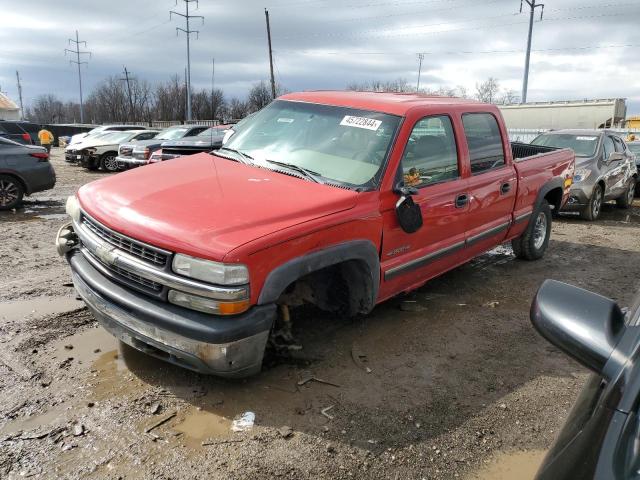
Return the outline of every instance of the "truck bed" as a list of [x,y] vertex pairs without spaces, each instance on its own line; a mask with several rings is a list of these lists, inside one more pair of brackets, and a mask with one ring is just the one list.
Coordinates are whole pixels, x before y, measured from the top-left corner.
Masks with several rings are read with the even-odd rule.
[[535,156],[548,153],[553,152],[560,149],[555,147],[543,146],[529,144],[518,142],[510,142],[511,145],[512,155],[515,162],[525,161],[530,159]]

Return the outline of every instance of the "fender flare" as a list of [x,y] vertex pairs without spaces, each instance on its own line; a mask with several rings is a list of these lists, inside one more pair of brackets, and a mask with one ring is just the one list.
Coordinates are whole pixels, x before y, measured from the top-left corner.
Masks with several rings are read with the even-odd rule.
[[290,260],[271,271],[266,278],[258,299],[258,304],[261,305],[275,302],[291,283],[308,274],[321,269],[347,261],[354,260],[363,262],[368,266],[372,279],[372,288],[370,304],[373,309],[380,284],[380,262],[377,248],[370,240],[354,240],[326,247],[322,249]]
[[539,207],[546,196],[552,189],[559,188],[562,192],[563,186],[563,179],[559,177],[555,177],[546,182],[540,189],[536,198],[534,205],[534,211]]

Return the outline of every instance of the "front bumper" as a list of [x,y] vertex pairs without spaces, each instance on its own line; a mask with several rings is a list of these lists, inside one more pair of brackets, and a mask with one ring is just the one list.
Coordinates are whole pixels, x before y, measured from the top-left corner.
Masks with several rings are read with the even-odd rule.
[[236,378],[249,376],[260,371],[265,348],[271,327],[276,315],[276,305],[255,306],[242,315],[223,317],[201,313],[167,303],[125,288],[102,274],[87,260],[78,247],[70,249],[65,255],[71,267],[74,286],[98,322],[113,335],[127,344],[150,355],[180,366],[203,373]]
[[82,155],[75,153],[65,152],[65,161],[71,163],[75,163],[81,161],[82,157]]
[[592,190],[592,186],[587,188],[573,185],[570,190],[568,199],[564,206],[562,207],[561,211],[578,211],[584,209],[589,203],[590,198]]
[[134,157],[125,157],[117,156],[116,159],[119,168],[125,169],[140,166],[147,164],[147,160],[132,158]]

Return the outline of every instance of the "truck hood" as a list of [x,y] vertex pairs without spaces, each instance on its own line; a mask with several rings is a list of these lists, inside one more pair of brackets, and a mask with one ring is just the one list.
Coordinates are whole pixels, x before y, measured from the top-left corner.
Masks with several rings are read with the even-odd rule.
[[356,205],[358,192],[315,183],[287,175],[221,158],[205,153],[168,161],[125,172],[87,184],[79,190],[78,196],[82,209],[95,219],[114,230],[138,240],[172,251],[221,261],[227,253],[248,242],[295,225],[352,208]]

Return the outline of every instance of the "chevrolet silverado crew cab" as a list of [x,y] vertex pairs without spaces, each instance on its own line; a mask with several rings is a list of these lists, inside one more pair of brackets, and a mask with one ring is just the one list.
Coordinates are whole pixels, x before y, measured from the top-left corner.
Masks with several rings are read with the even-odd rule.
[[406,292],[504,242],[511,241],[517,258],[539,259],[548,247],[552,216],[566,202],[574,170],[574,153],[569,150],[509,143],[502,117],[495,106],[462,99],[386,93],[310,92],[284,95],[237,127],[221,149],[156,164],[86,184],[66,204],[72,222],[59,229],[57,249],[69,262],[75,288],[102,326],[125,343],[154,356],[191,369],[217,375],[241,377],[259,372],[272,327],[290,321],[288,308],[306,303],[343,315],[367,314],[378,304],[402,292]]

